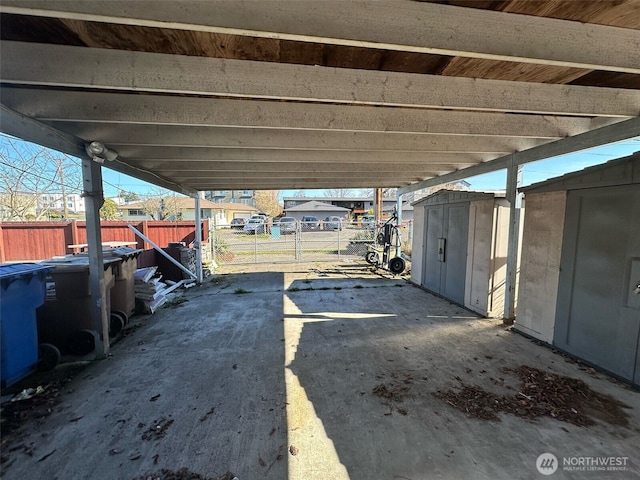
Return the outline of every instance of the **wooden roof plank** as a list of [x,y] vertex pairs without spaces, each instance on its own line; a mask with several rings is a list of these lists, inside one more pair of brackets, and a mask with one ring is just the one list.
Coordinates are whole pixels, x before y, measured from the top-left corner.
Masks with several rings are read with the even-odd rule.
[[540,84],[401,73],[330,68],[148,53],[1,41],[0,74],[3,82],[15,84],[123,91],[277,99],[352,104],[427,107],[437,109],[448,109],[585,116],[637,116],[640,112],[640,91],[578,86]]
[[181,126],[236,127],[328,131],[375,132],[447,135],[463,135],[555,139],[584,132],[591,128],[592,120],[584,117],[552,116],[482,112],[446,111],[393,107],[352,106],[254,100],[183,97],[113,93],[81,92],[1,87],[2,100],[11,107],[63,129],[88,128],[94,123],[94,128],[116,128],[118,123],[126,127],[137,124]]
[[235,0],[163,2],[161,9],[154,0],[127,1],[123,0],[83,0],[51,2],[47,0],[4,0],[2,10],[8,13],[198,31],[374,48],[486,59],[634,73],[640,73],[640,31],[629,29],[549,18],[421,2],[337,2],[330,0],[318,0],[311,2],[272,0],[253,1]]

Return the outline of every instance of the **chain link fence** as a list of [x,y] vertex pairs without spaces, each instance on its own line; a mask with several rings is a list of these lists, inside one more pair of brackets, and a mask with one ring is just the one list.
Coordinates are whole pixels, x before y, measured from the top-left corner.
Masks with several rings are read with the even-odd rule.
[[[367,251],[367,246],[374,244],[376,233],[374,229],[366,227],[354,222],[329,223],[303,222],[296,222],[289,224],[258,225],[247,228],[242,225],[220,224],[214,225],[210,235],[211,256],[218,265],[234,265],[268,263],[285,263],[319,261],[331,261],[347,259],[362,259]],[[411,225],[408,221],[402,228],[403,252],[411,252]]]

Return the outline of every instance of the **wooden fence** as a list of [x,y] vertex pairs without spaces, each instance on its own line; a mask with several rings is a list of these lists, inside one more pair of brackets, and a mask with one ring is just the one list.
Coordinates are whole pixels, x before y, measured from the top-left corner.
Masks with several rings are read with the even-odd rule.
[[[15,261],[36,261],[48,259],[54,256],[74,253],[68,246],[74,244],[82,244],[87,242],[86,229],[86,223],[78,221],[63,221],[59,222],[0,222],[0,263]],[[137,242],[137,248],[148,249],[152,246],[139,238],[127,225],[132,225],[160,247],[165,247],[171,242],[184,242],[188,245],[195,239],[195,221],[179,221],[175,222],[159,221],[126,222],[120,221],[102,221],[101,226],[102,241],[118,241]],[[205,219],[202,227],[203,241],[208,241],[209,227],[209,220]]]

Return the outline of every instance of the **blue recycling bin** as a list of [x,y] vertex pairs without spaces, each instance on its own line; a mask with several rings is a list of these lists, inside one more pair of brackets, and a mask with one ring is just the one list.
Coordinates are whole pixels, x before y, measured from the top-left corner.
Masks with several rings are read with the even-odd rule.
[[272,225],[271,230],[271,238],[274,239],[280,239],[281,234],[281,230],[279,225]]
[[42,305],[45,300],[45,279],[50,268],[35,264],[22,263],[0,265],[0,352],[1,388],[6,387],[24,378],[35,370],[38,362],[38,337],[36,315],[36,308]]

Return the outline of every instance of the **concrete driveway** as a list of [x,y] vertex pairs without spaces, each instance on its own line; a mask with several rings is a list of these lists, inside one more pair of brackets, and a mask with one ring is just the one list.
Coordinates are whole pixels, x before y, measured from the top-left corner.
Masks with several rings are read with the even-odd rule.
[[[540,454],[553,453],[561,465],[549,478],[631,479],[640,476],[640,394],[629,388],[506,329],[500,321],[483,319],[400,280],[372,274],[364,265],[353,263],[282,266],[282,272],[227,273],[185,293],[182,302],[139,321],[139,327],[112,348],[113,357],[90,365],[65,387],[50,416],[29,421],[3,450],[2,479],[130,479],[147,476],[164,468],[175,471],[183,467],[213,479],[230,470],[241,480],[265,478],[298,480],[333,479],[522,479],[545,478],[535,466]],[[626,404],[625,418],[594,414],[594,425],[580,426],[546,416],[535,419],[500,412],[495,421],[470,417],[437,392],[457,391],[463,385],[475,385],[495,394],[518,395],[519,381],[507,369],[523,365],[581,380],[593,389]],[[580,458],[622,457],[625,469],[603,470],[567,469]]]

